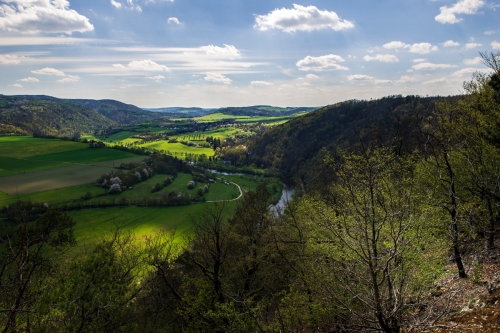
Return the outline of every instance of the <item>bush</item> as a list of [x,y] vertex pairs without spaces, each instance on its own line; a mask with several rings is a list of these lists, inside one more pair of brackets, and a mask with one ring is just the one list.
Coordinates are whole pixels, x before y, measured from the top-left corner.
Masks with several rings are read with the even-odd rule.
[[122,191],[121,188],[122,187],[118,184],[114,184],[110,186],[109,192],[110,194],[119,193]]
[[203,187],[204,193],[208,193],[209,191],[209,187],[210,186],[206,185]]
[[137,173],[136,171],[135,176],[139,182],[140,180],[141,182],[141,175],[138,171]]
[[192,181],[189,181],[187,185],[188,189],[193,189],[195,186],[196,185],[195,181],[191,180]]
[[160,183],[157,183],[153,186],[152,190],[153,194],[155,192],[161,191],[160,190],[163,188]]
[[173,182],[171,178],[170,177],[166,177],[164,180],[164,186],[168,186],[169,185]]
[[197,193],[199,196],[204,196],[202,195],[206,192],[204,192],[204,189],[205,188],[202,187],[198,188]]

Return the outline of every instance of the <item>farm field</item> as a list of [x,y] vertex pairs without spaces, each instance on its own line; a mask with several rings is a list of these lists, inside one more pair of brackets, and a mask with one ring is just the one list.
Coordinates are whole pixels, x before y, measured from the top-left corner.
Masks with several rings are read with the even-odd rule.
[[107,161],[137,157],[137,155],[122,151],[111,149],[95,149],[89,148],[87,144],[80,143],[55,139],[47,139],[27,137],[2,137],[0,140],[0,177],[5,176],[63,167],[73,163],[86,164],[97,163]]
[[228,115],[218,112],[219,113],[214,113],[199,117],[192,118],[197,122],[201,122],[202,123],[219,121],[227,119],[251,119],[251,117],[249,116],[240,116]]
[[138,146],[141,147],[145,147],[158,150],[160,151],[163,150],[168,153],[169,152],[174,156],[178,155],[182,155],[187,153],[190,154],[197,154],[199,155],[204,154],[208,156],[214,156],[214,150],[210,148],[200,148],[189,146],[179,143],[170,143],[164,139],[159,141],[149,142]]
[[131,158],[103,162],[92,164],[75,164],[63,167],[54,167],[50,169],[6,176],[0,178],[0,190],[9,195],[24,194],[49,190],[89,183],[91,183],[101,175],[113,169],[113,164],[118,166],[122,163],[139,162],[143,160],[144,156],[136,156]]

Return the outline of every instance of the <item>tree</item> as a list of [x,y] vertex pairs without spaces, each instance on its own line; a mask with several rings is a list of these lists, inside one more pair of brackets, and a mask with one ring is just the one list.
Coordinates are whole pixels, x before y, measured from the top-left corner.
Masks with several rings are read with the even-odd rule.
[[57,271],[57,261],[75,242],[72,229],[75,223],[69,215],[61,213],[54,209],[50,209],[34,222],[30,222],[23,218],[16,220],[17,225],[16,229],[12,235],[6,234],[0,238],[1,245],[0,280],[0,322],[4,328],[2,332],[30,331],[30,318],[33,318],[32,311],[40,296],[47,287],[45,283],[51,274]]
[[340,316],[348,327],[360,330],[380,330],[387,333],[396,333],[409,324],[411,318],[406,315],[418,301],[422,291],[434,278],[435,272],[432,268],[436,245],[433,241],[433,227],[426,213],[425,203],[416,186],[412,173],[413,160],[398,157],[387,148],[372,149],[364,148],[359,154],[340,151],[341,161],[333,164],[335,172],[335,181],[330,188],[331,197],[313,198],[309,201],[309,213],[313,230],[311,235],[316,259],[318,268],[318,281],[321,285],[323,296],[329,298],[336,309],[335,315]]

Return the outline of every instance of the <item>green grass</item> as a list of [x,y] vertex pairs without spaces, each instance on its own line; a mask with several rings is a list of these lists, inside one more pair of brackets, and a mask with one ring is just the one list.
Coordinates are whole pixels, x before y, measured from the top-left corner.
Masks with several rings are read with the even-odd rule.
[[112,135],[107,138],[106,137],[106,141],[112,141],[116,142],[117,141],[121,141],[126,139],[134,135],[138,134],[139,133],[128,131],[123,131]]
[[249,119],[252,117],[246,116],[240,116],[228,115],[221,113],[214,113],[203,116],[192,118],[197,122],[211,122],[218,121],[226,119]]
[[182,143],[170,143],[164,140],[159,140],[161,141],[149,142],[145,144],[139,145],[141,147],[145,147],[154,149],[159,150],[164,150],[168,153],[169,151],[173,156],[180,155],[187,153],[192,154],[199,154],[197,155],[205,154],[208,156],[214,156],[214,151],[210,148],[198,148],[181,144]]
[[[171,136],[170,138],[175,138],[179,140],[195,141],[193,137],[196,135],[200,135],[206,138],[211,136],[215,138],[220,138],[222,141],[230,136],[234,136],[240,133],[245,133],[240,129],[233,127],[226,127],[224,128],[206,131],[201,131],[185,133]],[[205,141],[205,139],[200,140]]]
[[105,161],[122,159],[135,157],[136,155],[123,151],[111,149],[99,148],[89,148],[87,144],[73,142],[55,139],[46,139],[27,137],[0,137],[0,177],[5,176],[38,171],[67,166],[72,163],[83,164],[97,163]]

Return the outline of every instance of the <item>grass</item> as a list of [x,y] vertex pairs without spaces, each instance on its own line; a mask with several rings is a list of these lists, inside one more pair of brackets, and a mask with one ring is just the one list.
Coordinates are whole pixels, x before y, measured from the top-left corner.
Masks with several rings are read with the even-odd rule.
[[46,139],[27,137],[0,137],[0,177],[44,170],[67,166],[71,163],[85,164],[136,157],[136,155],[123,151],[101,148],[97,149],[89,148],[87,144],[55,139]]
[[141,147],[145,147],[154,149],[159,150],[163,150],[168,153],[169,151],[173,156],[179,155],[183,155],[187,153],[192,154],[197,154],[199,155],[204,154],[208,156],[214,156],[214,151],[210,148],[198,148],[191,146],[184,145],[180,143],[170,143],[164,139],[159,141],[149,142],[145,144],[139,145]]
[[192,118],[192,119],[198,122],[211,122],[218,121],[226,119],[249,119],[252,117],[246,116],[240,116],[228,115],[221,113],[214,113],[199,117]]
[[[130,155],[135,157],[130,158],[108,161],[92,164],[62,164],[66,167],[59,167],[38,171],[11,175],[0,178],[0,191],[4,192],[10,195],[23,194],[50,190],[83,184],[92,183],[101,175],[113,169],[113,165],[117,167],[122,163],[137,162],[143,161],[144,156]],[[115,150],[107,149],[110,152]]]
[[[200,131],[180,134],[171,136],[171,138],[175,138],[179,140],[195,141],[193,137],[196,135],[200,135],[205,138],[211,136],[215,138],[220,138],[222,141],[230,136],[234,136],[240,133],[245,133],[240,129],[233,127],[226,127],[224,128],[206,131]],[[202,141],[206,141],[203,138]]]
[[107,138],[106,137],[106,141],[114,141],[112,142],[120,141],[124,140],[136,134],[139,134],[136,132],[127,131],[123,131],[112,135]]

